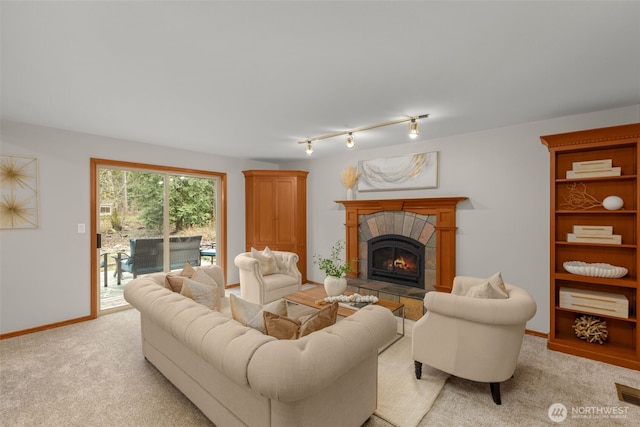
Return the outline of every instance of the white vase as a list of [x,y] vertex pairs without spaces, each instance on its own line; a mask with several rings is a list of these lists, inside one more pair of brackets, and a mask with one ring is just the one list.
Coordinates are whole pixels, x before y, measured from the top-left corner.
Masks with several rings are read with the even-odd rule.
[[353,190],[352,188],[348,188],[347,191],[347,200],[353,200],[355,199],[355,195]]
[[327,276],[324,280],[324,287],[326,292],[328,296],[336,296],[344,294],[347,287],[347,281],[345,277]]

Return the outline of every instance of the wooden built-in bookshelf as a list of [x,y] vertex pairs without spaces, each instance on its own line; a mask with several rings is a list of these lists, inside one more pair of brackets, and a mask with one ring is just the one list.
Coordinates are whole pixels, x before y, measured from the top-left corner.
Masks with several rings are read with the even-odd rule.
[[[637,320],[640,304],[638,293],[638,266],[639,262],[638,231],[640,227],[638,175],[640,130],[640,123],[553,135],[542,136],[541,141],[550,151],[550,329],[547,348],[633,369],[640,369],[640,331]],[[560,288],[568,288],[578,291],[585,290],[611,293],[626,297],[629,304],[628,317],[620,317],[613,313],[609,315],[594,314],[586,310],[575,310],[560,306]],[[614,233],[622,236],[622,244],[611,244],[568,242],[567,236],[576,225],[613,226]],[[629,272],[621,278],[604,278],[572,274],[565,270],[564,265],[568,261],[582,261],[588,263],[605,263],[626,268]],[[602,344],[588,342],[577,337],[573,328],[574,321],[585,314],[595,316],[607,322],[608,339]],[[596,161],[610,158],[613,166],[621,170],[620,176],[582,176],[578,178],[567,178],[567,171],[573,170],[574,163]],[[620,210],[608,210],[597,204],[587,207],[567,206],[567,199],[577,185],[596,201],[601,201],[610,196],[619,196],[625,203]]]

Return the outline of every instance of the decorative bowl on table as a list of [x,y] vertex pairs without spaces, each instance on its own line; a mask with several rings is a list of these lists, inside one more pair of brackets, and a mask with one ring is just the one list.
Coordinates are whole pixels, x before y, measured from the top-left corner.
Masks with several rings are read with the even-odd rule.
[[606,278],[619,278],[625,276],[628,271],[626,268],[605,263],[589,263],[578,261],[568,261],[563,264],[565,270],[572,274],[595,277]]

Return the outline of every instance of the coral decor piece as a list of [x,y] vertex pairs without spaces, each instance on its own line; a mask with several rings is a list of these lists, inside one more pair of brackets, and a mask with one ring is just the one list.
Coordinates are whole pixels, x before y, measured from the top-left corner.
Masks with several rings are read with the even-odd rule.
[[379,301],[378,297],[371,295],[362,295],[355,293],[350,295],[346,295],[330,296],[325,298],[324,301],[328,303],[335,302],[342,302],[347,303],[354,302],[358,303],[363,302],[372,303],[376,303]]
[[568,194],[564,198],[564,203],[560,204],[561,209],[576,210],[580,209],[585,210],[597,207],[602,206],[602,202],[598,200],[593,196],[587,193],[587,186],[583,183],[575,183],[568,187]]
[[606,321],[594,316],[583,315],[575,320],[573,328],[578,338],[593,343],[603,344],[608,339],[608,331]]

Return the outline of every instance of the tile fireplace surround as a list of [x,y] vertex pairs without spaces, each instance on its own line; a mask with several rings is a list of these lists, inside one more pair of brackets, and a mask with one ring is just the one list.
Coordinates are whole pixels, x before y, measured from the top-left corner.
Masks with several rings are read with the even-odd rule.
[[367,240],[385,234],[397,234],[415,239],[426,245],[425,289],[435,289],[439,291],[450,292],[455,272],[456,203],[467,199],[467,197],[447,197],[445,198],[397,199],[377,200],[358,200],[336,201],[345,207],[346,221],[346,259],[359,259],[352,263],[352,272],[347,275],[353,278],[367,279]]

